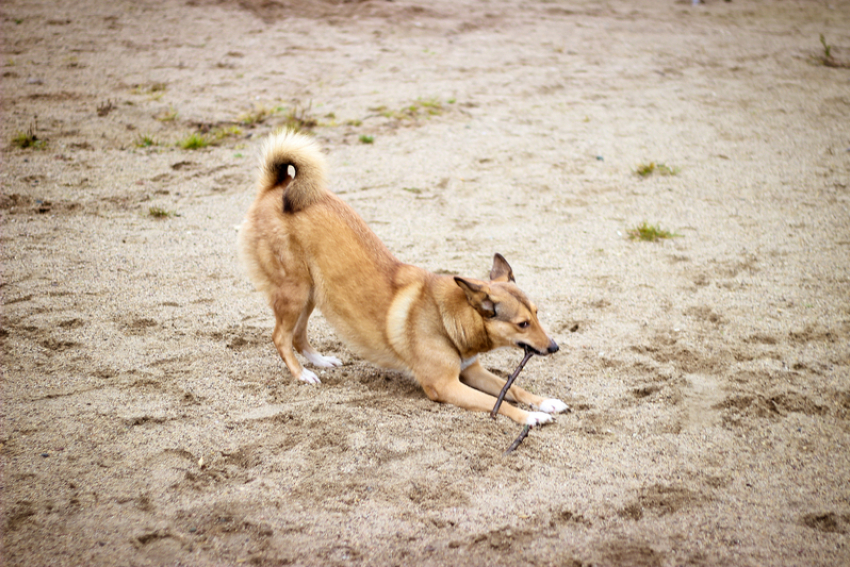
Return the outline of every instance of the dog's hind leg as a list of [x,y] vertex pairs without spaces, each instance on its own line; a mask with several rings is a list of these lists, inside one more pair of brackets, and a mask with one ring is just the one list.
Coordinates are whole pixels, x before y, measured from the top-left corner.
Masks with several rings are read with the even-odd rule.
[[320,383],[318,376],[313,372],[304,368],[297,359],[293,350],[293,341],[296,330],[304,312],[304,329],[306,333],[306,321],[312,308],[310,304],[310,289],[297,286],[280,287],[273,297],[272,306],[276,319],[276,323],[273,335],[273,341],[280,355],[293,377],[308,383],[315,384]]
[[294,330],[293,341],[293,345],[297,351],[301,354],[312,364],[317,367],[327,368],[339,366],[343,363],[338,358],[331,356],[323,356],[312,347],[307,336],[307,329],[309,318],[314,308],[314,304],[311,298],[304,308],[299,317]]

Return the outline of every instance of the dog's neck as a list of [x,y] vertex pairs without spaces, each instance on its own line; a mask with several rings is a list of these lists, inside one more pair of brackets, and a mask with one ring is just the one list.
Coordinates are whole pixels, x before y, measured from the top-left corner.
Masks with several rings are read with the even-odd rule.
[[493,344],[489,336],[482,316],[470,305],[464,292],[454,281],[452,277],[438,276],[440,280],[436,293],[440,296],[435,298],[440,311],[445,331],[459,353],[461,359],[470,359],[480,353],[487,352],[493,349]]

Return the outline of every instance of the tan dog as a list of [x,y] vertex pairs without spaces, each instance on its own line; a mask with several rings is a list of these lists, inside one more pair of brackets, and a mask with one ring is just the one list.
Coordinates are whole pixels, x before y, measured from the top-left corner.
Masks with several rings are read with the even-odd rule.
[[[257,198],[249,210],[240,231],[241,256],[256,287],[266,293],[277,320],[272,339],[292,376],[309,383],[320,382],[315,373],[302,367],[293,352],[293,347],[316,367],[340,366],[340,360],[318,354],[307,340],[307,324],[314,307],[318,307],[348,345],[361,356],[381,366],[411,372],[430,399],[477,411],[490,411],[505,381],[482,368],[476,355],[501,347],[529,347],[541,355],[557,352],[558,346],[543,330],[536,316],[536,308],[515,284],[511,268],[500,254],[495,256],[489,282],[466,278],[436,275],[397,260],[350,206],[325,188],[325,157],[312,139],[296,133],[286,132],[271,136],[264,144]],[[549,422],[552,415],[568,408],[561,400],[542,398],[515,386],[508,391],[507,399],[536,407],[540,412],[527,412],[505,403],[499,411],[520,424],[536,425]]]

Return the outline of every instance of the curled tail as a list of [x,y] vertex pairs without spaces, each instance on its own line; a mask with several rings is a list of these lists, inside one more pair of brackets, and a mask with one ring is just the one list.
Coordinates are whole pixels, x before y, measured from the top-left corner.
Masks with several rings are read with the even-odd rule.
[[[283,131],[269,137],[263,144],[259,176],[259,191],[263,192],[280,187],[284,187],[283,210],[287,213],[293,213],[302,210],[319,200],[327,193],[326,184],[326,164],[325,159],[317,143],[310,137],[291,131]],[[288,172],[291,165],[295,172],[294,177]]]

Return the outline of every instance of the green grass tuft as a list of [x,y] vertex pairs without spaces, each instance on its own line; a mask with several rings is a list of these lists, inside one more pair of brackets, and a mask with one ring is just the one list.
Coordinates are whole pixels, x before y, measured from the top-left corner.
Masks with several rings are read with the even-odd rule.
[[247,127],[253,127],[264,122],[265,120],[278,113],[282,110],[280,107],[272,108],[259,104],[255,104],[254,109],[241,114],[237,119],[242,124]]
[[312,129],[319,125],[318,120],[310,114],[312,102],[306,107],[299,107],[297,104],[286,113],[285,118],[284,127],[290,130],[298,132],[312,133]]
[[681,235],[661,229],[658,225],[651,225],[645,221],[636,227],[628,231],[629,239],[653,242],[660,240],[680,237]]
[[212,138],[212,142],[216,143],[228,138],[241,136],[243,132],[242,129],[237,126],[226,126],[228,127],[221,126],[210,131],[210,137]]
[[36,126],[34,122],[33,122],[26,133],[20,131],[15,133],[12,138],[11,143],[13,146],[23,149],[34,149],[38,150],[47,148],[47,141],[39,139],[35,133]]
[[141,148],[145,148],[154,146],[158,145],[157,141],[153,137],[149,135],[139,135],[136,139],[134,143],[135,146]]
[[850,68],[850,63],[843,61],[839,61],[832,53],[833,47],[827,43],[826,39],[823,33],[819,33],[819,39],[823,49],[823,54],[819,57],[815,57],[816,61],[825,66],[835,68]]
[[169,211],[161,207],[155,206],[151,206],[148,211],[148,215],[154,218],[159,219],[170,218],[168,217],[178,216],[175,212]]
[[649,162],[651,163],[639,165],[635,171],[640,177],[647,177],[655,173],[664,176],[671,176],[676,175],[680,172],[680,168],[668,166],[662,163]]
[[830,59],[832,57],[831,52],[832,48],[827,42],[825,37],[823,33],[819,34],[820,43],[822,44],[824,52],[823,55],[823,59],[826,60]]
[[197,133],[193,133],[176,143],[181,148],[187,150],[195,150],[204,148],[210,145],[210,139],[203,135]]
[[[444,105],[439,98],[429,98],[427,99],[419,98],[410,104],[398,110],[394,110],[384,106],[374,107],[370,109],[383,117],[398,121],[411,120],[417,120],[421,118],[427,118],[434,116],[442,115],[445,111]],[[454,104],[456,99],[450,99],[449,104]]]

